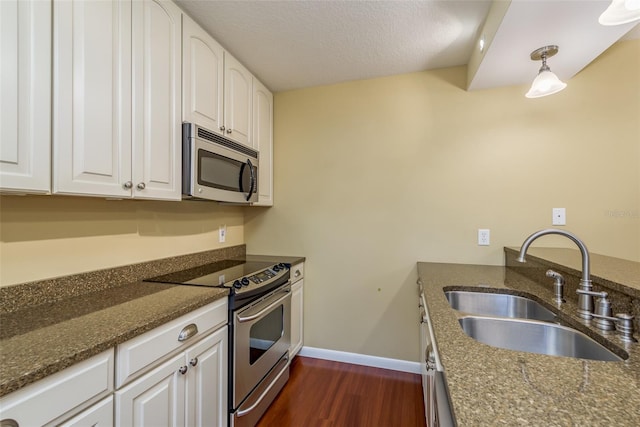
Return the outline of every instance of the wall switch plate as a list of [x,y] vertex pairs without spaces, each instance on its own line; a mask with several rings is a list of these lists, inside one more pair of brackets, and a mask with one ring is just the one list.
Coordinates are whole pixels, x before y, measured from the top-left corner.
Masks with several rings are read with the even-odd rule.
[[488,229],[478,229],[478,245],[483,246],[489,246],[490,244],[490,230]]
[[219,243],[224,243],[226,239],[226,225],[221,225],[219,228]]
[[566,225],[566,209],[564,208],[552,208],[552,225]]

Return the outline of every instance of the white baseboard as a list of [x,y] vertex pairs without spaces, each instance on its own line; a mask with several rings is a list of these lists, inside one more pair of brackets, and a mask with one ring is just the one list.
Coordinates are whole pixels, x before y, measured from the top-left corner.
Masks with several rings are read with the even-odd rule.
[[347,352],[303,346],[299,353],[300,356],[315,358],[334,361],[387,369],[418,374],[421,373],[420,363],[409,361],[373,356]]

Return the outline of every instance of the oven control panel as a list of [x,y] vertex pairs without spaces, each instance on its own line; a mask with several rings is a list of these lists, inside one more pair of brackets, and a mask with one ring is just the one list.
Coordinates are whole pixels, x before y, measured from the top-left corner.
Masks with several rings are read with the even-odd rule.
[[265,269],[250,276],[248,276],[238,279],[233,282],[233,287],[240,290],[243,286],[247,286],[252,283],[256,284],[260,284],[267,281],[272,279],[278,275],[278,273],[287,269],[290,268],[290,265],[283,263],[279,263],[269,268]]

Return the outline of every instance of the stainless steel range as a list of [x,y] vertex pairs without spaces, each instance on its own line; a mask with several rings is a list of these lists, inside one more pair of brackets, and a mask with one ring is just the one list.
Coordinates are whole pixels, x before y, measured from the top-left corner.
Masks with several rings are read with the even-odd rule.
[[291,312],[290,308],[291,296],[290,265],[285,263],[272,263],[249,261],[241,259],[229,259],[149,279],[148,281],[199,286],[230,288],[229,307],[229,425],[237,427],[254,426],[289,378],[289,357]]

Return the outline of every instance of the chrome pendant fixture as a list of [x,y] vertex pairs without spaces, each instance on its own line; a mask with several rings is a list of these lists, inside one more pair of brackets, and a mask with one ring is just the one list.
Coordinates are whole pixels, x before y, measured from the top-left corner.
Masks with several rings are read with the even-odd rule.
[[611,4],[608,7],[599,17],[599,22],[601,25],[610,26],[626,24],[640,19],[640,0],[612,0]]
[[542,65],[537,76],[534,80],[531,87],[525,96],[528,98],[538,98],[556,93],[564,89],[567,85],[563,82],[552,72],[546,63],[547,58],[554,56],[558,51],[558,46],[554,45],[550,45],[535,50],[530,54],[531,60],[535,61],[542,60]]

